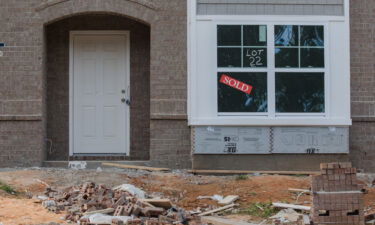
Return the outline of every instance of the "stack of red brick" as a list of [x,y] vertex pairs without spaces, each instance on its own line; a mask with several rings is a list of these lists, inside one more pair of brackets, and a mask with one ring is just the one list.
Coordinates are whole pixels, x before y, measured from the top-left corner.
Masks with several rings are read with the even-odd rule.
[[323,163],[321,166],[321,175],[313,176],[312,181],[313,204],[312,211],[312,219],[315,225],[364,225],[364,197],[363,188],[358,182],[356,175],[356,169],[352,167],[351,163]]

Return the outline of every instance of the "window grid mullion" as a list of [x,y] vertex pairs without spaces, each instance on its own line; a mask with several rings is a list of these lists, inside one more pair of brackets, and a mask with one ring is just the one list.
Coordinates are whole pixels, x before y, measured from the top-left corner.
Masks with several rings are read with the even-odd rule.
[[275,76],[275,50],[274,25],[272,24],[268,24],[267,29],[267,39],[268,59],[268,70],[267,74],[268,94],[268,107],[269,117],[273,118],[275,117],[276,107]]
[[301,67],[301,42],[300,44],[301,40],[301,37],[300,26],[298,26],[298,65],[300,69]]
[[244,31],[244,27],[245,26],[241,25],[241,68],[245,67],[244,66],[243,64],[244,60],[244,55],[243,57],[244,53],[244,47],[243,38],[244,34],[243,29]]

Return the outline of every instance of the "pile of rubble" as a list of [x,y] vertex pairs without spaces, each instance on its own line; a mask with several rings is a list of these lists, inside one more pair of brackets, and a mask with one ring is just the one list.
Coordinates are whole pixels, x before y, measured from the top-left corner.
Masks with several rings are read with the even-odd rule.
[[145,193],[141,190],[131,185],[126,184],[112,189],[102,185],[98,185],[94,183],[84,183],[83,185],[70,187],[61,192],[59,192],[49,187],[46,188],[45,195],[36,197],[42,204],[45,208],[57,213],[62,212],[66,213],[64,220],[77,223],[84,225],[94,224],[139,225],[143,224],[148,225],[190,224],[201,224],[198,217],[193,216],[189,213],[181,209],[174,207],[168,199],[145,199]]

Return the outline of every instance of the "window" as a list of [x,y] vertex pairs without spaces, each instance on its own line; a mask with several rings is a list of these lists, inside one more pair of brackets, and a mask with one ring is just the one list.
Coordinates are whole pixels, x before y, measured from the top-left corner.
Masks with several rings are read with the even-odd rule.
[[220,25],[217,30],[218,36],[218,67],[235,67],[239,68],[258,67],[267,67],[267,34],[265,25]]
[[289,68],[287,67],[296,68],[324,68],[324,31],[323,26],[303,26],[281,25],[275,25],[275,64],[276,68]]
[[324,112],[324,73],[276,73],[276,112],[283,113],[288,112],[292,112],[296,113],[301,112],[310,112],[315,113]]
[[325,79],[326,75],[325,58],[324,25],[283,25],[273,24],[261,25],[217,25],[217,77],[218,113],[223,115],[237,113],[253,114],[266,116],[272,113],[279,116],[297,113],[303,114],[310,113],[324,115],[326,106],[325,95]]
[[[267,68],[267,27],[264,25],[221,25],[217,27],[218,33],[218,67],[227,68]],[[225,73],[218,70],[218,111],[226,113],[235,112],[245,113],[248,112],[255,112],[262,113],[267,112],[267,72],[250,72],[233,72]],[[235,87],[235,85],[252,84],[245,91]]]
[[[218,83],[219,81],[218,91],[219,105],[218,103],[219,112],[267,112],[267,73],[218,73]],[[251,88],[244,89],[243,86],[238,85],[239,89],[234,88],[238,84],[234,84],[234,82],[238,82],[239,81],[245,84],[252,84],[252,86],[257,87],[249,93],[244,92]],[[226,85],[226,81],[220,82],[220,80],[224,77],[228,77]],[[232,84],[234,87],[231,87]]]

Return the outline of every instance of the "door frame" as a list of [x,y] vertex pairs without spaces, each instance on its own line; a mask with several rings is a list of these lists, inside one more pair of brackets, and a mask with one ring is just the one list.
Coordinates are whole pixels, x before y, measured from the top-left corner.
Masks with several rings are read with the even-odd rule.
[[[85,35],[89,36],[94,35],[119,35],[125,37],[125,46],[126,50],[125,57],[125,66],[126,64],[125,74],[127,97],[131,100],[130,73],[130,31],[126,30],[121,31],[113,30],[87,30],[83,31],[70,31],[69,36],[69,157],[74,155],[74,108],[74,45],[73,41],[75,36],[81,35]],[[126,140],[126,148],[123,153],[130,157],[130,106],[126,106],[125,112],[127,117],[126,120],[125,136]],[[109,155],[112,153],[108,153]]]

